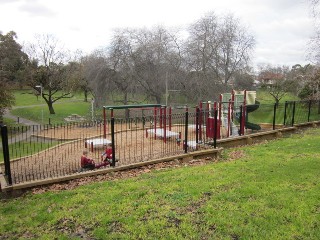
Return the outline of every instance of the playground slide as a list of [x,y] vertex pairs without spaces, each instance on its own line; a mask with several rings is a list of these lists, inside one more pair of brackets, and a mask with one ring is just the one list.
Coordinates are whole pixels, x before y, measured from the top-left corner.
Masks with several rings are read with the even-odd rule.
[[[260,105],[260,103],[259,101],[255,101],[255,104],[250,105],[246,105],[246,111],[247,111],[245,123],[245,127],[246,129],[257,130],[261,130],[261,126],[257,124],[249,122],[248,121],[248,113],[251,112],[252,112],[258,109]],[[240,113],[236,113],[235,116],[238,121],[241,121],[239,120],[240,116]]]
[[251,112],[252,112],[258,109],[260,105],[260,102],[259,101],[255,101],[255,104],[250,105],[246,105],[246,110],[247,112],[246,116],[245,127],[246,129],[257,130],[261,130],[261,129],[260,125],[253,123],[248,122],[248,113]]
[[261,130],[261,129],[260,125],[248,122],[245,122],[245,127],[246,129],[257,130]]

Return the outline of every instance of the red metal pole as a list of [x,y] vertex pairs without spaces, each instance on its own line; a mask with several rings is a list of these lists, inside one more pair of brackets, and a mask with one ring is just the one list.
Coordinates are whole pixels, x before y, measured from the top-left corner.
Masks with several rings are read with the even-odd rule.
[[163,128],[163,118],[162,120],[163,116],[163,113],[162,108],[161,106],[159,110],[160,114],[159,113],[160,117],[159,115],[160,119],[160,128]]

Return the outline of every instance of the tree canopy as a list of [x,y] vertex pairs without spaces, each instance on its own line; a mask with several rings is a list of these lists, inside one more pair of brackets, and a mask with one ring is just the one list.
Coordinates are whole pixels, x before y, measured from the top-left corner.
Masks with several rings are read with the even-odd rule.
[[10,108],[14,103],[14,97],[11,91],[11,86],[17,85],[17,86],[22,84],[24,74],[28,60],[28,56],[22,50],[21,45],[16,42],[17,36],[15,32],[11,31],[9,33],[5,34],[0,33],[0,121],[2,121],[3,114],[6,108]]

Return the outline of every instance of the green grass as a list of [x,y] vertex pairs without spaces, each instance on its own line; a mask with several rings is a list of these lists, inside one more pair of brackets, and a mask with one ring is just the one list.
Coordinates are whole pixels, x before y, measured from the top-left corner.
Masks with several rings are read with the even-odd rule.
[[[257,91],[257,95],[256,99],[262,104],[273,104],[275,103],[275,99],[273,98],[269,92],[263,89],[258,89]],[[290,93],[287,93],[281,98],[280,103],[284,103],[286,101],[297,101],[301,100],[296,96]]]
[[[273,124],[274,108],[274,104],[260,104],[259,108],[256,111],[249,113],[248,121],[255,123],[268,123]],[[295,115],[294,122],[295,124],[308,122],[309,107],[307,103],[297,103],[295,107]],[[276,110],[276,124],[283,124],[284,120],[285,110],[285,104],[281,102]],[[320,115],[318,112],[318,106],[312,106],[310,113],[309,121],[320,121]],[[286,125],[291,125],[292,121],[293,107],[287,107],[286,118]]]
[[8,118],[4,118],[4,124],[9,128],[16,127],[25,126],[22,124],[17,122],[17,120],[12,119]]
[[35,106],[31,108],[17,108],[12,110],[11,112],[13,115],[32,120],[41,123],[42,119],[42,110],[43,114],[44,124],[49,124],[49,117],[51,123],[60,123],[64,122],[64,118],[73,114],[78,114],[85,117],[89,117],[91,109],[91,103],[79,101],[80,102],[70,102],[60,103],[54,104],[54,109],[56,113],[54,114],[50,114],[47,105],[39,106]]
[[[72,99],[63,99],[54,104],[54,107],[56,114],[49,114],[48,107],[40,97],[38,101],[36,96],[27,92],[32,93],[32,90],[15,90],[16,103],[16,107],[37,105],[41,105],[43,106],[38,106],[22,108],[17,108],[12,110],[12,114],[35,121],[41,123],[42,121],[42,110],[43,112],[43,124],[48,124],[50,119],[50,123],[60,123],[64,122],[64,118],[72,114],[78,114],[87,118],[91,120],[91,103],[87,102],[83,102],[83,93],[76,93]],[[267,122],[272,123],[273,115],[273,106],[274,100],[268,92],[260,89],[257,93],[257,98],[261,103],[261,107],[254,113],[250,114],[251,122],[262,123],[266,123]],[[281,104],[288,100],[297,100],[297,98],[290,94],[288,94],[280,101],[280,105]],[[283,109],[277,114],[277,123],[283,123]],[[102,109],[96,109],[95,115],[101,117],[102,115]],[[117,117],[123,117],[124,115],[123,111],[117,111]],[[142,100],[144,96],[138,96],[138,98]],[[261,110],[263,105],[265,106],[265,109]],[[115,96],[119,96],[122,94],[115,94]]]
[[[39,97],[38,99],[36,95],[34,95],[33,90],[29,89],[26,90],[16,90],[14,91],[15,101],[15,106],[23,106],[38,105],[43,104],[45,103],[43,99]],[[75,93],[74,93],[72,98],[65,98],[58,101],[59,102],[68,102],[71,100],[77,100],[82,101],[84,100],[84,96],[83,93],[79,92]],[[59,96],[59,93],[56,95],[54,96]]]
[[162,239],[320,239],[320,187],[319,183],[320,173],[320,156],[319,151],[320,129],[315,129],[306,133],[264,144],[226,151],[223,155],[226,161],[229,154],[242,157],[237,160],[227,161],[194,167],[184,167],[151,172],[140,176],[122,180],[101,182],[79,187],[73,190],[50,192],[34,195],[30,193],[17,199],[1,200],[0,209],[0,219],[2,224],[0,230],[0,239],[81,239]]
[[[84,98],[83,93],[74,93],[74,96],[72,98],[68,98],[62,99],[53,104],[56,114],[49,114],[48,106],[42,98],[38,98],[34,95],[32,90],[15,90],[14,93],[16,101],[15,103],[15,107],[19,107],[12,110],[11,112],[13,115],[32,120],[39,123],[49,124],[49,118],[51,123],[60,123],[64,122],[64,118],[72,114],[78,114],[85,117],[89,117],[91,109],[91,102],[83,102]],[[43,123],[42,120],[42,111],[43,113]],[[24,107],[26,108],[19,108]]]
[[[50,147],[57,145],[59,143],[56,141],[48,142],[44,143],[31,141],[23,141],[12,144],[9,144],[9,150],[10,159],[14,159],[20,157],[28,156],[29,155],[34,154],[41,151],[49,148]],[[3,162],[4,157],[3,156],[3,152],[1,148],[0,155],[0,162]]]

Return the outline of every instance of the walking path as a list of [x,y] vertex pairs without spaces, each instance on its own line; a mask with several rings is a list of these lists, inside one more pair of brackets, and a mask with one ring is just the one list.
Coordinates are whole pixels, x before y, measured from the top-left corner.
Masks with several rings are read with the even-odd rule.
[[[10,144],[18,142],[25,140],[29,138],[33,132],[31,129],[23,133],[17,135],[8,139],[8,143]],[[35,122],[28,119],[23,118],[19,117],[19,123],[20,123],[27,126],[40,126],[40,123]],[[4,115],[5,118],[14,119],[12,120],[18,121],[18,117],[14,115],[11,114],[7,109]]]
[[[23,124],[27,126],[38,125],[40,125],[40,123],[35,122],[28,119],[23,118],[19,117],[19,123]],[[5,114],[4,115],[5,118],[14,119],[12,120],[18,121],[18,117],[14,115],[12,115],[10,111],[6,110]],[[14,107],[17,108],[23,108],[21,107]]]
[[[6,110],[4,116],[5,118],[14,119],[17,123],[19,118],[19,123],[20,123],[26,126],[38,126],[37,130],[39,128],[40,128],[41,123],[35,122],[31,120],[19,117],[12,114],[11,113],[9,110]],[[14,143],[22,141],[27,139],[31,136],[34,131],[28,130],[28,131],[14,136],[8,139],[9,143]],[[13,106],[13,109],[24,108],[30,108],[38,106],[48,106],[45,104],[35,104],[37,105],[19,106]],[[70,100],[70,102],[76,102],[81,100],[76,99],[78,100]],[[58,103],[54,103],[57,104],[64,104],[64,102],[60,102]],[[0,148],[1,150],[2,146],[0,143]]]

